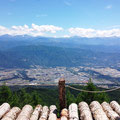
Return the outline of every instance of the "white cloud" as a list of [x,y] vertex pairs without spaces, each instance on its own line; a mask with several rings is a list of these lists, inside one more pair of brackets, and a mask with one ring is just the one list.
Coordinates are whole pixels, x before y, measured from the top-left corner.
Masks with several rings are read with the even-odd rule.
[[36,31],[42,32],[46,32],[57,33],[55,32],[63,30],[63,28],[52,25],[43,25],[39,26],[39,25],[32,24],[32,29]]
[[62,36],[65,38],[69,38],[71,36],[67,35]]
[[44,36],[42,35],[47,36],[47,33],[53,33],[51,34],[58,32],[56,31],[60,31],[64,29],[61,27],[56,26],[52,25],[40,25],[32,24],[30,28],[28,25],[20,26],[12,26],[11,28],[7,28],[3,26],[0,26],[0,35],[8,34],[11,35],[26,35],[24,34],[35,36]]
[[86,37],[90,38],[93,37],[120,37],[120,29],[116,29],[104,30],[97,30],[93,29],[89,28],[91,29],[79,28],[72,28],[68,29],[68,30],[71,36],[75,36]]
[[[67,29],[66,33],[65,30],[61,27],[56,26],[52,25],[40,25],[32,24],[31,27],[27,25],[19,26],[12,26],[9,28],[2,26],[0,26],[0,35],[6,35],[4,34],[15,35],[23,35],[40,36],[50,36],[63,37],[67,37],[65,38],[75,36],[86,37],[90,38],[95,37],[120,37],[120,28],[113,28],[105,30],[99,30],[98,28],[98,30],[90,28],[88,29],[76,27],[77,28],[71,28]],[[57,32],[64,30],[65,33],[62,34],[62,36],[58,36]]]
[[109,9],[113,8],[112,7],[112,5],[108,5],[104,8]]

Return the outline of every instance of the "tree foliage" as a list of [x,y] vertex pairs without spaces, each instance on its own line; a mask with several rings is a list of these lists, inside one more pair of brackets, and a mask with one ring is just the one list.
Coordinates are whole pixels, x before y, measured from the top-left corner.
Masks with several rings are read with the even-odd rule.
[[[107,94],[105,93],[94,93],[82,92],[78,94],[77,99],[77,103],[82,102],[80,101],[84,101],[88,103],[89,105],[92,101],[96,101],[95,100],[100,102],[100,103],[104,101],[105,101],[109,102],[109,98]],[[97,89],[97,87],[93,84],[91,80],[86,84],[88,85],[84,87],[85,90],[92,91],[99,91],[99,89]]]
[[[58,89],[56,88],[37,88],[29,87],[15,90],[11,89],[7,86],[4,85],[0,87],[0,104],[5,103],[3,102],[7,102],[12,106],[10,107],[17,106],[21,108],[26,104],[29,104],[33,106],[34,107],[38,104],[45,105],[49,106],[53,104],[57,105],[57,106],[59,110],[59,102]],[[100,103],[104,101],[110,102],[108,101],[111,100],[117,100],[120,104],[120,99],[118,99],[120,94],[120,92],[118,91],[116,91],[109,93],[110,99],[106,93],[90,93],[82,92],[78,93],[78,91],[73,90],[73,91],[70,89],[66,89],[66,96],[67,106],[68,106],[72,103],[78,103],[82,101],[84,101],[88,103],[89,105],[92,101],[96,100],[100,102]],[[86,86],[84,86],[84,90],[95,91],[99,90],[90,80]]]
[[12,101],[12,93],[10,89],[10,88],[4,85],[0,88],[0,104],[4,103],[2,102],[7,102]]
[[40,98],[38,96],[36,92],[32,92],[32,94],[28,93],[27,93],[25,89],[21,89],[20,91],[16,91],[12,92],[10,88],[8,86],[2,85],[4,86],[0,87],[0,104],[4,103],[5,102],[9,103],[11,106],[17,106],[21,108],[26,104],[32,104],[30,105],[35,106],[39,103],[42,103]]
[[67,105],[68,107],[71,103],[75,103],[76,101],[75,96],[68,90],[67,89],[66,96]]

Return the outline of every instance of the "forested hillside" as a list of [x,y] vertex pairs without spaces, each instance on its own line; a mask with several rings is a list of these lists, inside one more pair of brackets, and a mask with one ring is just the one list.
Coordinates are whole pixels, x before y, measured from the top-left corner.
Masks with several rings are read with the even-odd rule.
[[[1,86],[0,89],[0,95],[1,99],[0,100],[0,104],[5,103],[3,102],[7,102],[12,106],[17,106],[21,108],[26,104],[29,104],[32,105],[34,108],[37,104],[46,105],[50,106],[48,105],[56,104],[58,107],[59,110],[59,101],[58,88],[56,87],[46,87],[48,88],[40,87],[26,87],[22,88],[22,89],[17,86],[9,87],[5,86]],[[115,92],[103,93],[88,93],[76,91],[68,88],[66,88],[66,94],[67,106],[69,106],[72,102],[79,103],[81,101],[85,101],[89,104],[91,102],[95,100],[99,101],[101,104],[104,101],[111,102],[109,101],[115,100],[119,102],[120,104],[120,100],[119,98],[120,94],[120,90],[114,91]],[[83,89],[93,91],[99,90],[103,90],[105,89],[97,88],[94,84],[90,82],[84,87],[80,86],[76,86],[76,84],[74,87]]]
[[50,46],[36,45],[30,45],[28,46],[21,46],[9,49],[10,50],[2,51],[0,53],[0,67],[9,68],[16,68],[14,67],[23,68],[28,68],[31,66],[38,65],[46,67],[67,66],[66,67],[85,65],[100,65],[105,67],[105,66],[109,67],[107,66],[117,65],[118,62],[119,64],[120,54],[118,53],[113,53],[97,52],[90,50],[78,48],[67,48]]

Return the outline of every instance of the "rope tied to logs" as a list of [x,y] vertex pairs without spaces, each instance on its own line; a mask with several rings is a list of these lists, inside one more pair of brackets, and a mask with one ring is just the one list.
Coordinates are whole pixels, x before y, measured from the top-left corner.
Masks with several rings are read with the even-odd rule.
[[101,93],[110,92],[120,89],[120,87],[115,88],[102,91],[92,91],[80,89],[73,87],[69,85],[67,85],[65,86],[71,89],[76,90],[82,92],[95,93]]

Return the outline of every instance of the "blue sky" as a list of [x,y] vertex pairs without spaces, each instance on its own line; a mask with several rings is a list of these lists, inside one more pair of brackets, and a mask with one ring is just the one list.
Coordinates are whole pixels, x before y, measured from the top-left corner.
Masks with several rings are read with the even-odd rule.
[[92,37],[108,37],[115,36],[119,37],[120,35],[120,0],[0,0],[0,31],[0,35],[7,34],[15,35],[20,34],[26,34],[36,36],[46,36],[61,37],[65,36],[67,37],[71,36]]

